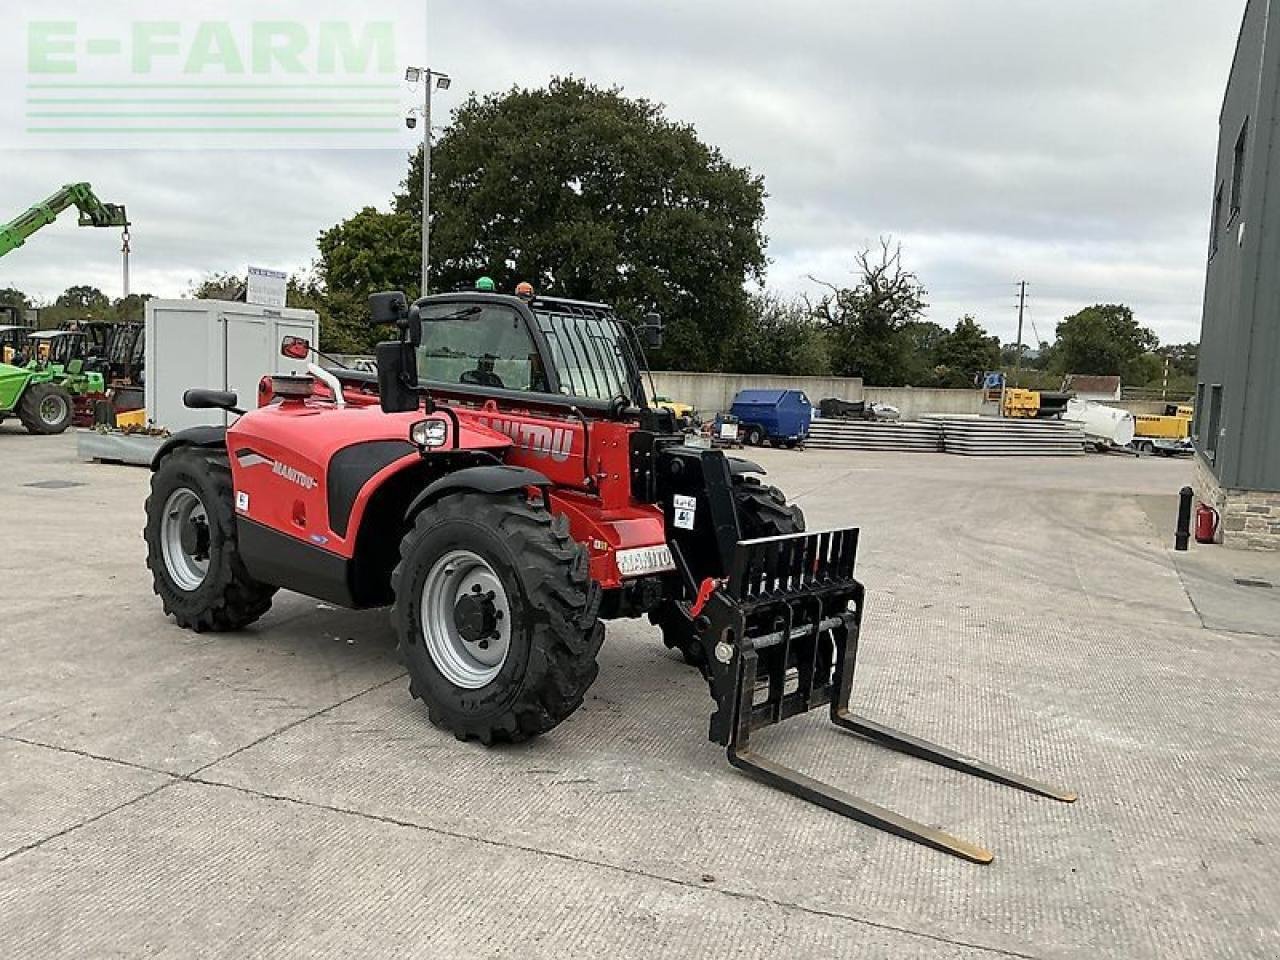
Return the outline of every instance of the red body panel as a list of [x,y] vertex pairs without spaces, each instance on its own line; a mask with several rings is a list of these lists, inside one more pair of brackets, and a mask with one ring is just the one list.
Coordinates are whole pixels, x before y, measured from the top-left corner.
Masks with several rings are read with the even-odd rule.
[[[379,471],[364,486],[356,498],[345,537],[334,531],[328,514],[327,493],[328,468],[332,456],[347,446],[365,441],[388,440],[408,441],[410,426],[424,417],[422,411],[385,415],[378,406],[350,405],[342,409],[321,400],[276,403],[247,413],[228,429],[227,441],[239,514],[267,526],[349,559],[354,554],[356,537],[369,497],[387,477],[419,461],[420,454],[415,450]],[[459,440],[460,449],[500,451],[511,444],[506,436],[478,427],[463,430]],[[451,434],[444,449],[453,449]]]
[[[379,470],[360,488],[344,536],[334,530],[328,513],[327,490],[330,459],[340,450],[358,442],[408,439],[410,426],[427,415],[422,411],[388,414],[359,394],[344,409],[334,406],[319,383],[315,396],[305,401],[271,402],[269,389],[260,390],[261,407],[242,416],[227,433],[238,514],[346,559],[354,557],[358,532],[370,497],[389,477],[421,461],[416,449]],[[479,407],[451,404],[460,421],[459,449],[494,451],[506,463],[535,469],[552,481],[551,510],[568,518],[571,535],[589,549],[591,577],[607,589],[623,585],[615,560],[617,550],[665,544],[663,511],[652,505],[633,502],[630,496],[629,425],[499,407],[493,401]],[[454,453],[451,419],[443,414],[437,416],[449,424],[450,436],[439,453]]]

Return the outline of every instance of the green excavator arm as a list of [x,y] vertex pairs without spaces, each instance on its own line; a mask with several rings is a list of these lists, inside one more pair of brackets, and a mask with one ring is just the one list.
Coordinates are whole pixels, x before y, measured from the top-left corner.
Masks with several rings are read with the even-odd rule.
[[0,227],[0,257],[23,245],[28,238],[43,227],[54,222],[61,213],[73,205],[79,210],[79,226],[128,228],[129,222],[125,207],[119,204],[105,203],[95,195],[89,183],[67,184],[42,202],[33,206],[18,217]]

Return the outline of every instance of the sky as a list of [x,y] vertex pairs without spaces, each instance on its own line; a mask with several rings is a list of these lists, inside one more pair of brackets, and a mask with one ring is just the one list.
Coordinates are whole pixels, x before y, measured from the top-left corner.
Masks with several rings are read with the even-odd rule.
[[[435,98],[438,125],[467,94],[541,85],[554,75],[573,75],[660,102],[731,159],[765,177],[770,287],[787,293],[819,290],[811,278],[851,284],[854,253],[891,235],[928,290],[929,318],[947,326],[969,313],[1006,342],[1015,339],[1018,280],[1029,282],[1026,343],[1050,339],[1060,319],[1094,302],[1125,302],[1166,343],[1198,339],[1219,110],[1245,0],[853,0],[846,2],[727,0],[433,0],[401,42],[405,56],[451,74],[454,83]],[[179,297],[205,274],[259,265],[300,272],[313,263],[318,233],[364,206],[386,207],[419,135],[406,129],[377,149],[177,149],[149,142],[137,149],[14,148],[21,138],[0,129],[0,219],[8,219],[64,182],[90,179],[104,199],[127,203],[133,222],[132,289]],[[91,284],[120,295],[119,237],[107,231],[79,229],[70,213],[0,262],[0,283],[49,301],[70,284]],[[49,4],[10,0],[0,17],[18,19]],[[197,19],[205,4],[169,3],[167,8]]]

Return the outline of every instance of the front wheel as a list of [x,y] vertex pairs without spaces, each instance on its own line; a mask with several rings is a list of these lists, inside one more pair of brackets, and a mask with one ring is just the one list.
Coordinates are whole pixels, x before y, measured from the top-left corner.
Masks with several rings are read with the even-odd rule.
[[147,564],[153,575],[153,590],[161,599],[165,614],[173,616],[179,626],[199,632],[238,630],[260,618],[269,610],[276,588],[250,578],[239,553],[230,469],[225,456],[187,448],[167,456],[152,477],[150,495],[147,499],[144,536],[147,546]]
[[748,428],[745,434],[744,441],[746,445],[753,446],[759,446],[763,444],[764,440],[764,432],[758,427],[753,427]]
[[569,536],[567,521],[529,503],[522,493],[494,495],[463,493],[446,497],[420,513],[401,544],[401,561],[392,575],[396,599],[393,616],[413,695],[426,703],[431,721],[462,739],[477,739],[484,743],[521,740],[551,730],[577,709],[598,671],[596,659],[605,631],[598,618],[599,592],[589,581],[587,551]]
[[71,394],[64,387],[51,383],[29,385],[22,398],[19,409],[20,420],[29,433],[42,435],[62,434],[71,424],[74,408]]

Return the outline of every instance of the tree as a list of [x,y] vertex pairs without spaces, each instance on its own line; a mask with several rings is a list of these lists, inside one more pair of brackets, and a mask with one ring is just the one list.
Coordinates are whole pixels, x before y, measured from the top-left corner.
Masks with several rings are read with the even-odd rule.
[[100,289],[90,286],[73,286],[66,289],[54,302],[55,307],[77,312],[83,317],[100,318],[111,310],[111,301]]
[[924,299],[926,291],[916,275],[903,266],[901,247],[882,237],[877,253],[865,248],[854,258],[861,277],[853,288],[840,288],[817,280],[830,291],[818,304],[816,310],[829,332],[833,372],[843,376],[860,376],[869,385],[892,386],[906,383],[912,366],[910,338],[904,332],[907,325],[921,320],[927,305]]
[[0,288],[0,306],[9,306],[24,310],[32,308],[31,300],[21,291],[15,288],[10,287],[8,288]]
[[371,293],[393,289],[404,290],[412,299],[420,295],[421,233],[419,223],[408,213],[383,213],[372,207],[366,207],[349,219],[322,233],[318,239],[320,279],[328,292],[334,296],[346,295],[362,302]]
[[1087,308],[1058,324],[1054,358],[1058,372],[1097,375],[1118,375],[1129,382],[1144,383],[1150,367],[1140,359],[1157,347],[1158,341],[1153,331],[1138,324],[1130,307],[1120,304],[1099,304]]
[[[464,102],[432,153],[432,286],[438,290],[470,288],[479,275],[489,274],[503,291],[526,279],[541,293],[614,303],[625,316],[656,309],[666,320],[666,345],[654,361],[680,369],[716,369],[724,346],[747,320],[749,300],[743,282],[762,279],[764,269],[763,180],[700,140],[691,126],[667,120],[660,105],[570,78],[556,78],[544,89],[516,89]],[[361,297],[388,286],[416,292],[420,270],[421,152],[414,156],[390,214],[368,208],[321,235],[319,271],[329,294]]]
[[221,272],[214,272],[208,274],[200,280],[192,283],[189,287],[188,294],[191,298],[234,301],[242,299],[247,288],[247,276]]
[[906,322],[903,326],[902,331],[906,354],[906,374],[902,383],[916,386],[935,386],[937,359],[938,353],[948,335],[948,331],[937,323],[922,320]]
[[131,294],[127,297],[115,300],[112,305],[112,319],[123,322],[139,323],[144,321],[145,315],[145,302],[154,298],[152,294]]
[[763,373],[783,375],[825,375],[830,373],[830,364],[825,337],[813,320],[808,306],[803,300],[782,298],[772,293],[750,295],[747,316],[742,326],[726,343],[722,358],[725,371],[737,373]]
[[958,321],[954,329],[943,338],[934,356],[936,361],[935,382],[938,386],[955,388],[970,387],[974,385],[976,377],[987,371],[998,369],[1001,357],[999,338],[989,335],[972,316],[967,315]]
[[[1199,359],[1199,344],[1194,342],[1180,344],[1173,344],[1160,347],[1157,353],[1170,361],[1170,376],[1179,375],[1193,378],[1198,374]],[[0,291],[0,299],[4,295]]]

